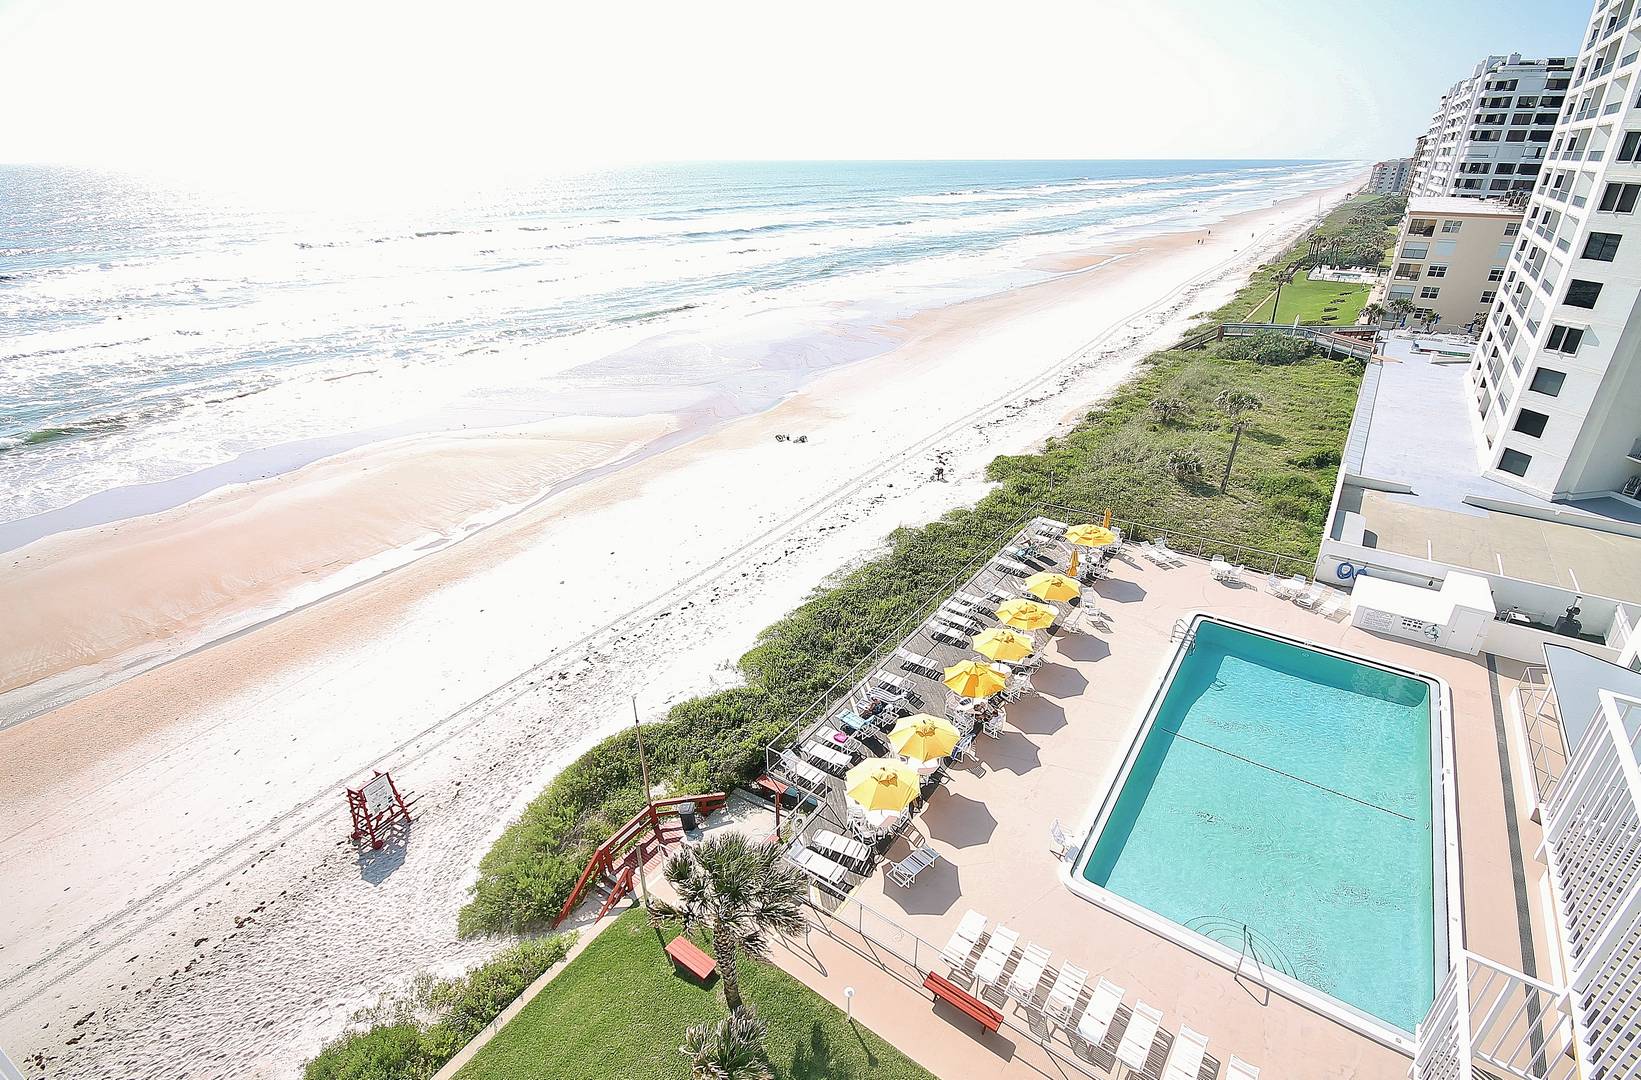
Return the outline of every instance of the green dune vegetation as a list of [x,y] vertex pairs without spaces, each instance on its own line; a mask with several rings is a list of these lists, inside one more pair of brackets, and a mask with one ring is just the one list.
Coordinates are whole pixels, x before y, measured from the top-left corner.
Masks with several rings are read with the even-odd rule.
[[[1044,503],[1114,511],[1117,516],[1307,559],[1314,557],[1359,382],[1359,366],[1314,356],[1305,344],[1281,338],[1222,342],[1208,350],[1156,352],[1112,398],[1038,453],[998,458],[987,469],[995,488],[977,503],[919,528],[897,530],[882,553],[828,582],[794,612],[766,629],[738,665],[746,685],[680,703],[660,722],[646,728],[652,778],[674,795],[720,790],[752,780],[763,770],[765,741],[883,644],[883,637],[917,612],[965,563],[994,548],[1003,532]],[[600,742],[562,772],[488,851],[458,929],[464,935],[518,933],[542,928],[556,915],[594,848],[643,805],[635,740],[629,729]],[[1354,198],[1328,216],[1317,232],[1346,250],[1382,253],[1403,203],[1395,197]],[[1240,319],[1274,287],[1274,273],[1306,254],[1309,235],[1264,267],[1211,320]],[[1245,425],[1225,495],[1218,490],[1237,422]],[[1234,418],[1219,404],[1226,393],[1252,395],[1258,402]]]

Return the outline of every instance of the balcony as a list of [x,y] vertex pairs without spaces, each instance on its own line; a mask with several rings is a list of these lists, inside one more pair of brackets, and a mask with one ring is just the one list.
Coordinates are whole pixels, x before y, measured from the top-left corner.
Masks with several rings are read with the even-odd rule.
[[1435,229],[1434,223],[1426,223],[1426,224],[1410,226],[1406,235],[1410,236],[1433,237]]
[[1637,439],[1628,454],[1628,458],[1634,462],[1641,463],[1641,439]]

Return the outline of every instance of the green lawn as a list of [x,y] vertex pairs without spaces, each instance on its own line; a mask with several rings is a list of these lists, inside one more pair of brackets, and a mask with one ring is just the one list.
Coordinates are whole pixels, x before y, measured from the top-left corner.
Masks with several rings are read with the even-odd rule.
[[[643,910],[633,910],[605,930],[459,1073],[460,1080],[611,1080],[688,1080],[688,1065],[678,1049],[685,1026],[725,1015],[720,993],[677,975],[662,948],[675,934],[651,929]],[[867,1078],[935,1080],[930,1074],[864,1027],[848,1022],[840,1010],[773,965],[743,962],[743,994],[769,1026],[768,1054],[777,1077],[804,1080]]]
[[1291,284],[1283,286],[1276,319],[1270,318],[1271,306],[1269,296],[1247,321],[1266,321],[1290,325],[1297,317],[1300,323],[1310,325],[1350,325],[1355,323],[1361,308],[1366,302],[1371,287],[1297,277]]

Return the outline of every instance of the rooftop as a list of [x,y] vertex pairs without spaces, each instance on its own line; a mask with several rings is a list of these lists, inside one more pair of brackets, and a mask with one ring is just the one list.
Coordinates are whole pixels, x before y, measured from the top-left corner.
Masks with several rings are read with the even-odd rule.
[[1452,216],[1519,218],[1523,216],[1524,210],[1519,206],[1511,206],[1502,201],[1451,196],[1415,196],[1408,199],[1408,213],[1413,214],[1436,214]]
[[1339,540],[1346,513],[1361,514],[1364,546],[1616,599],[1641,597],[1641,537],[1630,535],[1641,520],[1641,507],[1614,497],[1553,503],[1484,476],[1471,423],[1475,413],[1465,379],[1472,344],[1458,337],[1392,334],[1381,341],[1381,361],[1368,365],[1344,455],[1345,484],[1330,535]]

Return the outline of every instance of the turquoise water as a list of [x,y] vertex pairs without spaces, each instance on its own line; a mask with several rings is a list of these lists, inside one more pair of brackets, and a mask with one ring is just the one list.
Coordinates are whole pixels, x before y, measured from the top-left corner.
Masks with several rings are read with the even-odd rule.
[[1305,983],[1410,1033],[1432,1003],[1435,979],[1430,685],[1424,682],[1211,622],[1202,622],[1193,649],[1180,665],[1083,872],[1086,879],[1182,925],[1200,928],[1238,949],[1244,923],[1290,973]]

